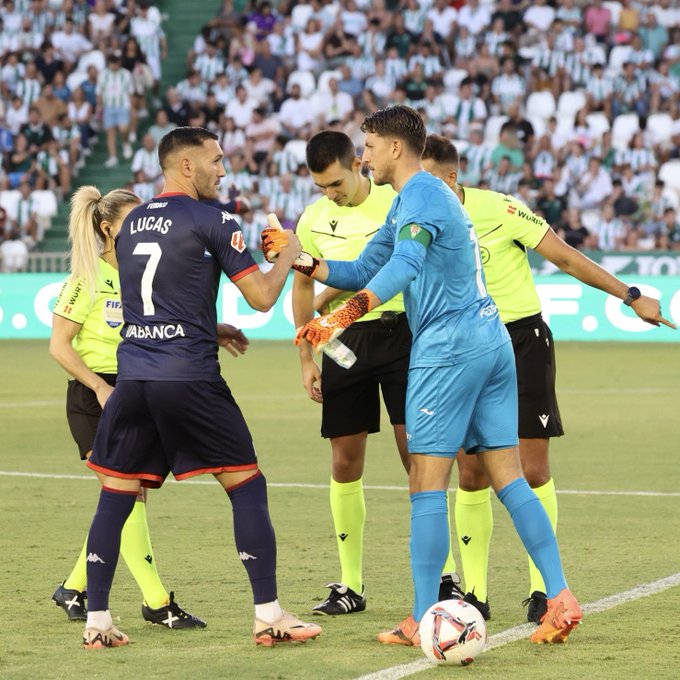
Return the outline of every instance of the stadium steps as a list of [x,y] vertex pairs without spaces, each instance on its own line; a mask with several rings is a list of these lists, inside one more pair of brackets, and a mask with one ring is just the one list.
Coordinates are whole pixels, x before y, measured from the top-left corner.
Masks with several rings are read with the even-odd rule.
[[[186,55],[203,25],[215,16],[220,6],[219,0],[202,0],[198,2],[186,2],[186,0],[160,0],[157,5],[166,19],[163,25],[169,47],[167,59],[163,63],[163,76],[161,86],[161,96],[169,86],[175,84],[185,77],[187,68]],[[84,168],[80,170],[79,176],[73,180],[73,190],[85,184],[94,184],[104,193],[114,188],[123,186],[131,178],[130,161],[123,160],[119,144],[119,165],[114,168],[104,168],[107,157],[104,131],[99,134],[99,140]],[[67,228],[69,208],[69,197],[59,203],[58,214],[53,218],[51,228],[46,232],[40,248],[41,252],[64,252],[68,250],[67,237]],[[138,133],[140,140],[146,128],[153,122],[153,116],[140,122]]]

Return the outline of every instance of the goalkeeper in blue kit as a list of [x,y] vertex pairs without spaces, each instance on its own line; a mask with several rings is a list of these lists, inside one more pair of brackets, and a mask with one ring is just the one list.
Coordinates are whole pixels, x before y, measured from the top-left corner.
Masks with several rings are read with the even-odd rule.
[[[418,624],[425,611],[437,601],[440,575],[449,547],[446,492],[452,465],[459,448],[479,456],[496,494],[509,511],[517,531],[544,578],[548,597],[548,612],[531,638],[534,643],[562,642],[582,620],[581,609],[565,581],[556,538],[542,505],[523,477],[518,453],[516,376],[511,340],[486,289],[477,239],[471,223],[459,200],[442,181],[423,171],[420,160],[427,134],[418,112],[400,104],[375,112],[365,119],[362,128],[366,135],[363,161],[371,168],[375,185],[390,184],[398,193],[380,230],[355,261],[324,261],[302,253],[293,267],[333,287],[360,291],[334,312],[311,321],[298,331],[297,342],[306,339],[319,349],[370,310],[403,290],[406,310],[413,337],[407,393],[406,428],[410,459],[411,528],[410,551],[415,600],[411,614],[392,630],[377,635],[384,644],[419,645]],[[285,237],[263,232],[264,253],[280,248]]]

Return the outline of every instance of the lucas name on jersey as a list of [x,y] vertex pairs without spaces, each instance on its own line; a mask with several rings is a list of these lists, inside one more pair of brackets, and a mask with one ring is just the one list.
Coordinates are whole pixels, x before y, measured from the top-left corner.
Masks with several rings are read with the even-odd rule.
[[156,231],[162,234],[167,234],[172,224],[172,220],[159,216],[150,215],[133,220],[130,225],[130,234],[141,233],[147,231]]

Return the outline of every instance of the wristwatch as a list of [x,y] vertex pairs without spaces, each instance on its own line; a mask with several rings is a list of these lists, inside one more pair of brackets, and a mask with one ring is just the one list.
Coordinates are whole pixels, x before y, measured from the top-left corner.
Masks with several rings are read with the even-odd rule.
[[626,306],[631,306],[633,302],[637,300],[641,297],[641,293],[640,289],[634,286],[628,288],[626,297],[623,301]]

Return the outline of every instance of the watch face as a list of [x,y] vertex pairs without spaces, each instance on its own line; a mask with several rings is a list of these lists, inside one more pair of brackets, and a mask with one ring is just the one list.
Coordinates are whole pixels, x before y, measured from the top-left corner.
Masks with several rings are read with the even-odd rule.
[[640,298],[641,294],[641,291],[636,287],[630,287],[628,291],[628,295],[632,300],[636,300]]

